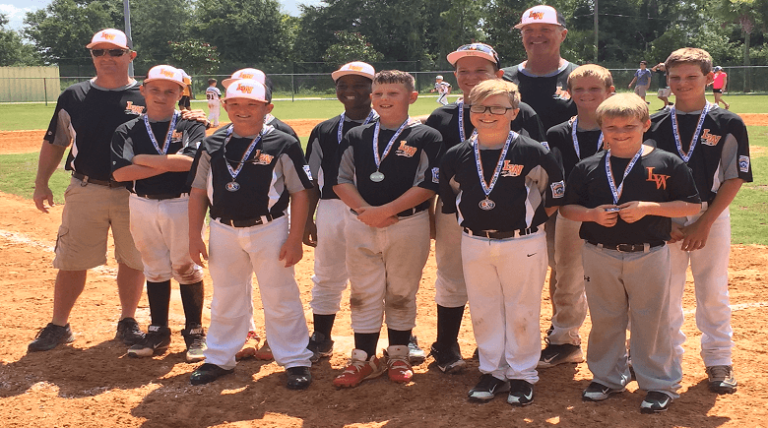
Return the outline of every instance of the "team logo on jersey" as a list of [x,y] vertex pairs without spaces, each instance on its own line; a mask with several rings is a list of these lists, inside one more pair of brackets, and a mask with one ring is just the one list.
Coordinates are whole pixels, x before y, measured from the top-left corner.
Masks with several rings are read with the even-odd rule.
[[739,168],[740,172],[747,173],[749,172],[750,164],[750,158],[747,156],[742,155],[740,156],[739,157]]
[[181,142],[183,138],[183,132],[181,131],[174,130],[172,134],[172,142]]
[[571,97],[567,90],[565,89],[560,85],[558,85],[555,93],[552,97],[563,100],[570,100]]
[[236,91],[241,92],[245,94],[251,94],[254,88],[253,86],[241,85],[243,84],[238,83],[238,86],[236,87]]
[[520,175],[523,171],[524,165],[515,164],[511,164],[509,160],[505,160],[500,175],[506,177],[516,177]]
[[251,161],[253,164],[260,165],[269,165],[271,164],[274,157],[275,156],[271,155],[264,153],[263,153],[260,149],[255,152],[253,160]]
[[654,167],[647,167],[648,177],[646,181],[655,182],[658,189],[666,189],[667,185],[667,179],[671,176],[660,174],[653,174]]
[[434,167],[433,169],[432,167],[432,182],[436,184],[439,183],[439,169],[438,167]]
[[704,129],[701,136],[701,140],[702,144],[709,146],[716,146],[722,137],[716,135],[710,134],[710,130],[708,129]]
[[562,181],[552,183],[550,186],[552,194],[552,197],[556,199],[563,198],[565,194],[565,185],[564,181],[560,180]]
[[401,156],[409,158],[413,157],[416,153],[418,149],[416,147],[408,146],[406,140],[401,140],[400,145],[397,150],[396,153],[397,156]]
[[309,165],[305,165],[304,164],[303,169],[309,180],[313,180],[311,172]]
[[551,150],[549,145],[548,142],[544,141],[542,141],[541,144],[544,148],[545,147],[548,151]]
[[144,111],[145,107],[143,106],[134,105],[132,101],[127,101],[126,104],[125,113],[128,114],[132,114],[141,115]]
[[544,18],[544,12],[539,12],[531,11],[529,14],[529,18],[536,20],[539,20]]

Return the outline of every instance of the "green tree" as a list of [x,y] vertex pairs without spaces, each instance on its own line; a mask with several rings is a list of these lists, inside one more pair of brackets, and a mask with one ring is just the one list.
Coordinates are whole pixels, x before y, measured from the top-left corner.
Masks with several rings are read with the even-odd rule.
[[195,39],[192,39],[180,42],[168,42],[171,52],[170,59],[173,66],[184,69],[189,75],[207,75],[214,74],[218,69],[221,62],[217,48],[204,41]]
[[335,66],[339,66],[352,61],[362,61],[370,63],[380,62],[383,58],[383,54],[375,50],[360,33],[351,33],[347,31],[339,31],[335,33],[338,42],[328,48],[322,58],[325,62]]
[[0,66],[21,66],[42,65],[41,61],[34,49],[34,46],[23,43],[22,37],[19,32],[5,28],[9,21],[5,14],[0,13]]
[[[743,37],[743,66],[750,66],[750,52],[752,35],[758,28],[764,24],[763,19],[765,17],[761,11],[765,10],[759,1],[753,0],[722,0],[720,12],[730,24],[735,25],[740,29]],[[746,73],[743,82],[743,92],[751,92],[751,73]]]
[[439,18],[437,50],[433,51],[441,62],[445,62],[446,55],[454,50],[459,46],[473,42],[480,42],[485,40],[486,36],[481,25],[484,15],[484,10],[487,2],[484,0],[456,0],[449,3],[450,8],[440,13]]
[[187,0],[131,0],[132,36],[135,48],[139,54],[135,61],[137,68],[147,68],[160,64],[168,62],[171,56],[168,41],[179,41],[188,40],[190,33],[189,25],[192,20],[192,3]]

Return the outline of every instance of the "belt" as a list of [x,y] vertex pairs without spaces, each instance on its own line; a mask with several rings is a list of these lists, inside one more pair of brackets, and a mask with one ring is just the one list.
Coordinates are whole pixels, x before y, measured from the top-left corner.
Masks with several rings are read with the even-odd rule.
[[137,194],[135,195],[146,199],[153,200],[166,200],[179,198],[183,196],[188,196],[188,193],[176,193],[174,194],[157,194],[153,195],[147,194]]
[[238,228],[242,228],[265,224],[283,216],[283,213],[280,213],[274,216],[268,214],[257,218],[247,219],[236,219],[221,217],[216,219],[219,223],[230,226]]
[[[425,210],[428,208],[423,208],[415,207],[401,212],[397,214],[397,217],[408,217]],[[351,209],[350,208],[350,212],[355,215],[359,215],[358,214],[355,210]]]
[[86,175],[73,171],[72,174],[73,177],[82,181],[81,186],[85,187],[89,184],[94,184],[111,188],[117,188],[126,187],[126,183],[114,181],[113,180],[107,181],[93,179]]
[[623,253],[644,252],[648,252],[652,248],[660,247],[666,244],[662,241],[658,242],[637,244],[603,244],[590,241],[586,241],[589,243],[597,247],[617,251]]
[[509,231],[481,230],[473,230],[464,226],[463,231],[470,236],[483,237],[491,239],[501,239],[516,238],[527,235],[535,233],[538,231],[538,227],[534,227]]

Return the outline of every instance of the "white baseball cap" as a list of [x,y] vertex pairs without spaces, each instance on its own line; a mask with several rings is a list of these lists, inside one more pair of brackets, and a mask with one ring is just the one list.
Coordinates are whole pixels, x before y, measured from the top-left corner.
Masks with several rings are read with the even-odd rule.
[[127,38],[124,32],[116,29],[108,28],[110,29],[105,29],[98,32],[93,36],[91,42],[85,48],[91,48],[98,44],[110,44],[123,49],[128,49],[127,42]]
[[241,79],[233,82],[227,87],[226,94],[226,99],[239,98],[243,98],[250,99],[266,103],[270,102],[267,96],[267,88],[263,83],[250,79]]
[[471,56],[483,58],[491,62],[500,68],[500,62],[499,57],[495,50],[489,45],[482,43],[470,43],[472,44],[467,44],[460,47],[455,51],[447,55],[447,59],[450,64],[455,66],[456,62],[463,57]]
[[183,71],[168,65],[159,65],[150,69],[146,77],[143,82],[146,83],[159,80],[164,80],[176,83],[182,87],[182,89],[186,86],[183,80]]
[[263,84],[266,85],[266,76],[264,72],[260,70],[252,68],[247,68],[239,70],[232,74],[231,78],[225,79],[222,81],[222,85],[227,88],[234,82],[239,80],[246,79],[254,80]]
[[521,22],[513,27],[517,29],[521,29],[525,26],[531,24],[547,24],[556,25],[564,27],[566,26],[565,20],[562,14],[558,12],[555,8],[545,5],[537,5],[525,11],[521,18]]
[[443,76],[442,75],[438,75],[437,77],[436,75],[436,80],[443,80]]
[[338,70],[332,73],[332,77],[335,82],[340,78],[347,75],[357,75],[368,78],[372,80],[374,79],[375,73],[374,67],[364,62],[351,62],[344,65]]

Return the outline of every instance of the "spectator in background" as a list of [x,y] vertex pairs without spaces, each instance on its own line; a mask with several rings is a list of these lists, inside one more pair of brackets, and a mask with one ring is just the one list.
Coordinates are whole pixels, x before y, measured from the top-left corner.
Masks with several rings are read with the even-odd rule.
[[667,110],[672,103],[669,102],[669,95],[671,94],[671,90],[668,85],[667,81],[667,77],[666,68],[664,63],[660,63],[655,66],[651,68],[651,71],[657,74],[658,80],[658,88],[657,97],[663,102],[663,106],[659,110]]
[[180,110],[191,110],[191,77],[182,69],[180,69],[182,73],[183,79],[185,86],[182,92],[182,97],[179,101],[179,106]]
[[628,88],[632,88],[633,83],[635,86],[634,93],[641,97],[647,103],[645,104],[650,104],[650,102],[646,101],[646,93],[650,85],[652,76],[651,71],[647,69],[647,62],[643,60],[640,63],[640,67],[635,73],[633,79],[628,86]]
[[714,79],[712,83],[715,101],[715,103],[719,105],[721,102],[727,110],[731,107],[727,102],[722,99],[722,95],[726,90],[727,85],[728,81],[728,76],[719,65],[714,68]]

